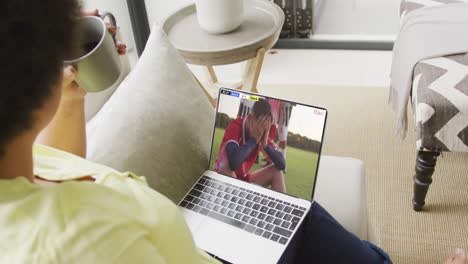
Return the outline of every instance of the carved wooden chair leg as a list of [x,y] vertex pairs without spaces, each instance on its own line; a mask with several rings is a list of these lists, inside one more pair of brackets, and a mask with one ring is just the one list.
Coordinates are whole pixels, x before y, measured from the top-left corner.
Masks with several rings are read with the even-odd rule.
[[441,152],[433,152],[419,151],[417,155],[416,161],[414,181],[414,186],[413,209],[416,211],[421,211],[425,204],[425,200],[429,187],[432,182],[432,176],[435,170],[437,159]]

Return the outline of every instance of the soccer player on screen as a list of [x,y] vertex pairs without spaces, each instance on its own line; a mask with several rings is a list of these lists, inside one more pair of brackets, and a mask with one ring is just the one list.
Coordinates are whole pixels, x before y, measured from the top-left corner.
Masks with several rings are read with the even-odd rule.
[[[266,187],[271,186],[272,189],[281,192],[286,192],[283,171],[286,166],[284,156],[277,150],[273,142],[276,132],[275,127],[272,123],[272,114],[271,107],[267,100],[263,99],[259,99],[253,106],[250,114],[245,117],[236,119],[227,126],[214,167],[214,170],[219,173],[237,178],[245,181],[255,183]],[[250,171],[262,149],[274,163],[263,168],[253,172]]]

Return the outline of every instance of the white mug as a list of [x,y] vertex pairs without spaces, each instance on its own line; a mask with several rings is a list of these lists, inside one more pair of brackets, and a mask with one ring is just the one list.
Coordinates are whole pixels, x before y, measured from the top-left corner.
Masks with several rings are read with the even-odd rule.
[[221,34],[230,32],[238,28],[242,23],[244,19],[244,0],[196,0],[197,16],[199,24],[201,28],[209,33],[214,34]]
[[104,18],[109,17],[112,25],[116,27],[116,22],[114,16],[108,12],[104,12],[101,17],[91,16],[82,17],[79,22],[80,34],[79,39],[80,51],[79,56],[65,61],[65,65],[74,65],[78,71],[76,81],[79,85],[89,92],[100,92],[112,86],[118,79],[121,73],[121,64],[119,56],[117,52],[113,38],[107,29]]

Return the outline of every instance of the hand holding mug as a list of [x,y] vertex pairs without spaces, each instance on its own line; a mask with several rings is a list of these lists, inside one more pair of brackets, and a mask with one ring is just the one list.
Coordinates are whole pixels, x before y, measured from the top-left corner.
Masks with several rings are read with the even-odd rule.
[[[115,39],[117,32],[117,27],[114,25],[106,22],[106,26],[108,31],[112,36],[115,42],[116,48],[119,55],[124,55],[127,53],[127,49],[126,45],[122,42]],[[85,10],[81,11],[81,15],[84,16],[90,16],[101,17],[99,14],[99,10],[95,9],[96,10]]]
[[72,66],[70,65],[63,68],[62,88],[62,96],[61,98],[62,102],[69,101],[79,100],[83,100],[87,92],[76,83],[75,81],[77,73],[76,69]]
[[[125,54],[126,48],[124,44],[115,42],[116,24],[114,16],[110,13],[104,12],[99,15],[99,11],[83,11],[78,25],[79,27],[78,46],[80,49],[73,59],[65,61],[65,65],[72,65],[77,72],[76,79],[76,83],[88,92],[99,92],[110,87],[119,79],[121,72],[121,63],[119,58],[119,54]],[[110,19],[110,25],[103,21],[106,17]]]

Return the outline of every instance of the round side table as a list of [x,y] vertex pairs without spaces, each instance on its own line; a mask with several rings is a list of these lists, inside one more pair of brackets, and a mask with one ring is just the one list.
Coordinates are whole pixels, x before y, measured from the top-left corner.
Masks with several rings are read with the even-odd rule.
[[219,87],[226,87],[219,82],[215,72],[213,66],[231,64],[247,61],[242,81],[230,88],[243,89],[257,93],[257,85],[263,62],[265,52],[273,47],[279,37],[285,18],[282,9],[274,3],[266,0],[246,0],[245,5],[245,19],[242,25],[231,33],[217,35],[209,34],[201,29],[197,20],[195,3],[183,8],[170,15],[163,23],[162,27],[171,42],[183,57],[187,63],[204,66],[208,79],[208,85],[204,85],[194,76],[211,103],[215,107]]

